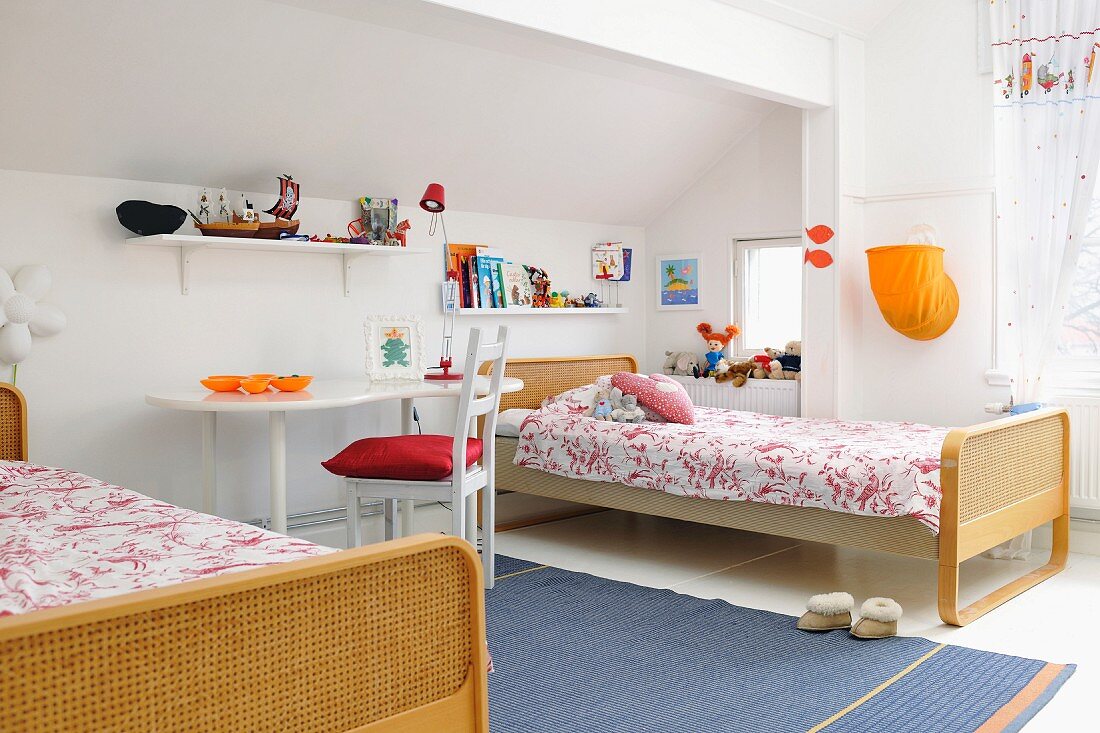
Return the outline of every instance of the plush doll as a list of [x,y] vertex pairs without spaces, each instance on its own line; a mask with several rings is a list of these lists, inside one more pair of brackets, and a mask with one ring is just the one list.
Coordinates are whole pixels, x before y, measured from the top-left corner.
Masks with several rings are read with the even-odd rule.
[[784,379],[801,381],[801,341],[797,340],[792,340],[787,343],[783,354],[777,358],[781,366]]
[[598,420],[606,421],[610,421],[613,407],[610,397],[610,393],[606,390],[598,390],[594,397],[594,404],[586,410],[585,415],[590,416]]
[[667,375],[698,376],[699,370],[699,361],[698,357],[695,353],[686,351],[665,351],[666,358],[662,368],[662,372]]
[[706,322],[697,324],[697,330],[707,344],[708,350],[705,356],[707,363],[702,373],[705,378],[716,372],[719,363],[723,358],[723,351],[730,340],[740,334],[740,329],[734,325],[728,325],[723,332],[716,333],[712,331],[712,326]]
[[742,387],[746,383],[748,378],[752,373],[756,365],[753,361],[739,361],[728,364],[728,368],[725,371],[715,375],[715,379],[716,383],[732,382],[733,387]]
[[781,363],[774,357],[780,353],[770,348],[765,348],[765,354],[757,355],[753,357],[754,368],[751,375],[754,379],[783,379]]
[[611,412],[611,417],[614,422],[627,423],[640,423],[645,421],[645,412],[638,406],[637,395],[625,394],[620,399],[620,404]]

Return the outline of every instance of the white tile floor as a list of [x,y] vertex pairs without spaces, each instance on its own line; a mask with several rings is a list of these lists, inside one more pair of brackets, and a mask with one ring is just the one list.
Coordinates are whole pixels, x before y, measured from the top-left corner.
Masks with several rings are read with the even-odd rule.
[[[883,595],[895,598],[905,609],[899,632],[958,645],[1062,663],[1077,663],[1078,671],[1026,729],[1030,731],[1100,731],[1100,640],[1094,626],[1100,615],[1100,556],[1071,554],[1068,569],[963,629],[942,625],[935,606],[936,568],[931,562],[621,512],[610,511],[498,534],[498,552],[519,558],[642,585],[667,588],[703,598],[721,598],[734,604],[799,616],[808,595],[837,590],[849,591],[860,603],[867,597]],[[964,603],[1046,561],[1041,549],[1032,562],[998,561],[979,558],[964,563],[962,577]],[[417,526],[419,531],[441,531],[449,521],[445,508],[418,509]],[[499,501],[502,515],[508,514],[508,503],[523,499],[510,494]]]

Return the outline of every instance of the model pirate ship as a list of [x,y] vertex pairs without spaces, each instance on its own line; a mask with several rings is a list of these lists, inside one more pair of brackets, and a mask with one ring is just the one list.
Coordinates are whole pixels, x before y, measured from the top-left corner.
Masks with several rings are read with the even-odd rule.
[[[258,213],[242,194],[240,207],[226,213],[224,202],[220,208],[219,214],[226,217],[224,221],[210,221],[210,208],[209,197],[205,188],[200,196],[199,205],[199,215],[192,214],[196,227],[205,236],[251,237],[271,239],[279,239],[282,233],[295,234],[299,227],[300,222],[292,218],[297,210],[299,201],[299,184],[293,181],[291,175],[285,174],[279,177],[280,189],[279,199],[272,207],[264,212],[276,217],[274,222],[261,222]],[[224,200],[224,190],[219,200]]]

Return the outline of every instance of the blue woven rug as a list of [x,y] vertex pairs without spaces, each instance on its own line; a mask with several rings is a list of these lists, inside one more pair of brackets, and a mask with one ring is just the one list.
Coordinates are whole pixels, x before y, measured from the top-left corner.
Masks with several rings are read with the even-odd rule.
[[490,675],[490,714],[493,733],[697,733],[815,731],[840,732],[971,732],[985,723],[991,731],[1018,731],[1056,692],[1076,667],[938,644],[923,638],[899,637],[876,641],[855,640],[845,631],[812,634],[795,630],[792,617],[615,581],[498,556],[496,587],[487,594],[488,639],[496,670]]

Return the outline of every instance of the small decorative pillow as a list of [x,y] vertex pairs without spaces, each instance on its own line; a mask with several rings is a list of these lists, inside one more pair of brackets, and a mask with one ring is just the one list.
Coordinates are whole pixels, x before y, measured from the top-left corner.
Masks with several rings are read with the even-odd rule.
[[694,406],[682,385],[663,374],[653,374],[648,377],[621,371],[613,376],[612,383],[626,394],[636,395],[640,405],[653,411],[669,422],[690,425],[694,424]]
[[612,389],[611,380],[611,375],[605,375],[597,378],[596,382],[571,389],[556,395],[550,395],[543,400],[541,407],[546,408],[552,406],[557,406],[569,412],[583,412],[592,406],[596,392],[601,389],[608,391]]

